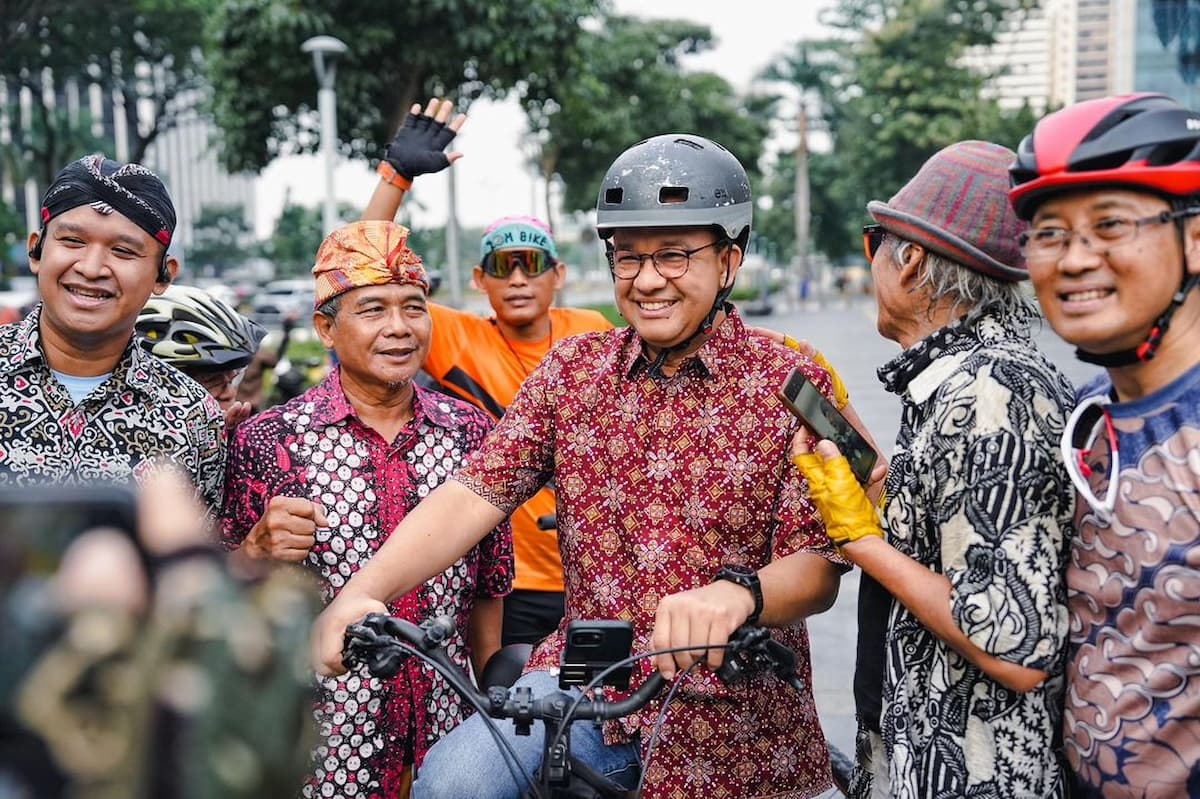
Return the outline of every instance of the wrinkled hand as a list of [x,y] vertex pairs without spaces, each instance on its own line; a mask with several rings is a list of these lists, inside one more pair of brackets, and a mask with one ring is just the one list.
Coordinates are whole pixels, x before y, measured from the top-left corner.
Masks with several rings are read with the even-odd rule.
[[242,401],[235,401],[228,404],[223,410],[226,432],[228,434],[242,422],[249,418],[252,413],[253,409],[252,405],[248,402]]
[[410,181],[418,175],[440,172],[461,156],[460,152],[445,153],[444,149],[454,138],[467,118],[461,113],[452,121],[447,123],[453,110],[452,101],[434,99],[430,100],[423,112],[419,104],[413,105],[403,125],[385,151],[384,159],[403,177]]
[[342,660],[347,625],[361,621],[369,613],[389,613],[386,605],[381,601],[349,591],[347,586],[326,608],[314,622],[311,639],[311,656],[313,668],[321,675],[334,677],[348,670]]
[[655,656],[655,666],[665,679],[672,679],[677,671],[687,669],[697,661],[705,660],[710,669],[718,669],[723,661],[725,649],[717,647],[727,643],[731,634],[750,616],[754,609],[754,600],[749,589],[724,579],[710,584],[662,598],[658,605],[652,637],[652,649],[661,649],[695,645],[696,649]]
[[272,559],[293,562],[304,561],[315,542],[315,532],[318,527],[328,527],[325,509],[319,504],[307,499],[282,496],[271,497],[265,512],[244,540],[242,548],[249,557],[256,559]]
[[808,431],[802,429],[793,437],[792,448],[793,461],[808,480],[810,496],[824,520],[828,536],[836,545],[841,546],[868,536],[883,537],[883,532],[878,522],[875,507],[855,478],[846,459],[831,441],[822,440],[812,452]]

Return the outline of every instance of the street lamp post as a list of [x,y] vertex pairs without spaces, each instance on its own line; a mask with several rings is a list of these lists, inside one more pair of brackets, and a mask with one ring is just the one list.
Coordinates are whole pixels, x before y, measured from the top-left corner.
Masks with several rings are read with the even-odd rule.
[[335,81],[336,75],[336,57],[348,51],[347,45],[335,37],[320,35],[308,39],[301,45],[301,50],[312,54],[318,83],[318,107],[321,129],[321,149],[324,157],[325,179],[325,194],[323,208],[323,225],[326,236],[337,226],[337,218],[334,176],[337,134]]

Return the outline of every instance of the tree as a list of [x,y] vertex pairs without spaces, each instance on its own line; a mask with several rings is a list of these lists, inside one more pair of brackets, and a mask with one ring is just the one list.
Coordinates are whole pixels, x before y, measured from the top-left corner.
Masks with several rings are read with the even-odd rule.
[[605,18],[602,26],[582,32],[574,56],[552,80],[529,81],[523,102],[533,137],[539,143],[535,163],[547,183],[557,177],[564,185],[563,207],[568,211],[594,208],[597,191],[607,167],[624,150],[641,139],[668,132],[693,132],[720,142],[738,156],[750,172],[756,171],[767,134],[773,98],[760,96],[738,97],[727,82],[713,73],[684,71],[682,59],[711,47],[712,33],[707,26],[680,20],[648,20],[616,15]]
[[199,216],[193,227],[193,242],[188,253],[188,261],[193,268],[214,267],[220,272],[229,267],[240,265],[253,254],[253,234],[245,216],[245,208],[240,205],[206,205],[201,208]]
[[[262,248],[263,255],[274,264],[278,277],[307,275],[315,262],[316,254],[324,238],[322,213],[321,208],[296,205],[285,199],[285,205],[277,221],[271,238],[265,242]],[[338,216],[340,220],[358,219],[359,209],[348,203],[338,203]]]
[[223,162],[232,171],[259,171],[281,153],[314,151],[319,143],[319,121],[313,109],[318,88],[311,60],[299,50],[301,42],[316,34],[334,35],[349,44],[349,52],[340,58],[336,87],[341,153],[353,157],[377,157],[398,128],[411,104],[434,95],[458,97],[463,108],[480,95],[499,96],[524,79],[551,70],[573,50],[582,19],[603,10],[605,0],[444,0],[398,4],[389,0],[223,0],[207,31],[214,115],[221,132]]
[[13,105],[20,90],[28,88],[31,106],[29,127],[13,126],[13,142],[5,146],[7,162],[24,168],[13,173],[19,178],[33,177],[44,187],[62,166],[100,144],[111,154],[111,142],[97,142],[90,132],[89,115],[75,111],[65,99],[64,89],[72,81],[83,91],[88,84],[98,84],[106,96],[119,96],[130,141],[129,160],[141,162],[147,148],[161,132],[173,126],[179,114],[194,107],[202,92],[201,33],[210,4],[209,0],[132,0],[126,3],[96,3],[85,0],[57,0],[45,3],[17,2],[13,13],[1,18],[0,72]]
[[24,243],[27,232],[24,219],[8,204],[0,199],[0,288],[7,288],[9,276],[16,273],[16,268],[25,263],[23,258],[14,260],[10,256],[16,245]]
[[[903,185],[935,151],[962,139],[985,139],[1015,148],[1021,136],[1033,129],[1034,114],[1030,108],[1006,111],[987,95],[986,84],[992,76],[971,70],[962,61],[968,48],[991,45],[1003,24],[1034,6],[1033,0],[840,0],[821,21],[844,32],[844,37],[821,48],[833,66],[820,72],[795,70],[799,57],[784,58],[771,75],[794,82],[821,100],[816,115],[833,142],[830,152],[813,154],[810,165],[813,192],[813,238],[825,253],[835,260],[860,251],[861,225],[869,219],[864,208],[870,199],[887,199]],[[773,183],[774,215],[788,208],[790,189]],[[813,46],[802,42],[797,50]],[[786,169],[787,157],[779,159]]]

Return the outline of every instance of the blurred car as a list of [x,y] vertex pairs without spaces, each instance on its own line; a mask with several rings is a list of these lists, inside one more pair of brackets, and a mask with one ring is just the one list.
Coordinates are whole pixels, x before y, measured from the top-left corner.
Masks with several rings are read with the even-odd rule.
[[290,314],[306,320],[311,314],[315,304],[315,289],[312,281],[308,279],[288,279],[269,282],[252,297],[251,318],[268,329],[281,327],[284,319]]

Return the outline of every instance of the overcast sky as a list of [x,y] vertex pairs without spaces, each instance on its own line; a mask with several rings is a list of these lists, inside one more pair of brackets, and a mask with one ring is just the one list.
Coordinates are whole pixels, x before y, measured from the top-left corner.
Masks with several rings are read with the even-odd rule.
[[[690,19],[708,24],[717,38],[715,50],[689,60],[689,68],[715,71],[743,90],[757,73],[800,38],[813,36],[818,27],[817,14],[828,2],[821,0],[656,0],[651,4],[634,0],[615,0],[616,11],[644,16]],[[542,195],[517,143],[525,124],[517,103],[511,100],[503,103],[477,102],[471,107],[467,124],[453,145],[465,155],[455,166],[460,224],[480,227],[506,214],[543,214]],[[268,237],[288,193],[293,203],[312,205],[320,204],[324,191],[324,174],[319,156],[298,156],[278,159],[263,172],[256,194],[257,234]],[[425,207],[420,211],[410,210],[415,225],[432,226],[444,223],[447,206],[447,179],[442,176],[419,179],[409,200]],[[335,174],[338,198],[359,208],[365,203],[377,180],[363,162],[342,161]]]

